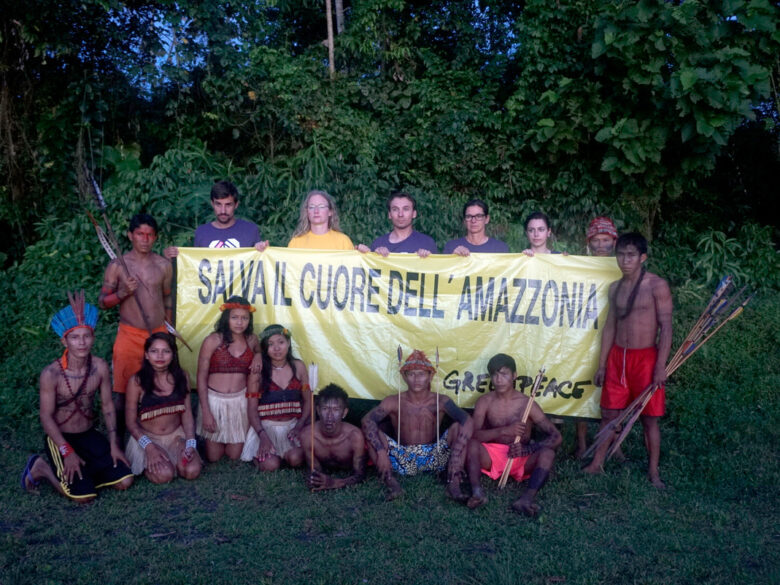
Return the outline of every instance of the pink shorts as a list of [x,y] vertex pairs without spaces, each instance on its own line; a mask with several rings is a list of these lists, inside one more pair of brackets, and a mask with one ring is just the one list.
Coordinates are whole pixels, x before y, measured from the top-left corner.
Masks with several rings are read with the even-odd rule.
[[[508,458],[509,444],[487,443],[482,443],[482,445],[487,451],[491,459],[492,464],[490,469],[481,469],[482,473],[495,480],[500,478],[503,473]],[[521,482],[530,477],[530,473],[525,473],[525,466],[527,461],[530,456],[515,458],[512,462],[510,474],[516,481]]]
[[[653,347],[637,349],[627,349],[614,344],[610,350],[606,367],[606,374],[600,402],[601,407],[606,409],[623,410],[652,383],[657,356],[657,349]],[[642,415],[649,416],[662,416],[665,412],[665,389],[662,385],[653,395],[651,399],[642,411]]]

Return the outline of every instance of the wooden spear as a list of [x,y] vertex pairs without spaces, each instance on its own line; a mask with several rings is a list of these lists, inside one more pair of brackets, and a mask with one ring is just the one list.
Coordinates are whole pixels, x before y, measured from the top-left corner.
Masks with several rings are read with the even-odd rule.
[[[531,409],[533,405],[535,397],[541,384],[546,368],[543,366],[539,371],[534,381],[529,398],[521,418],[521,422],[525,424],[530,414]],[[498,488],[502,490],[506,486],[510,473],[514,458],[508,458],[504,469],[499,481]],[[519,435],[514,438],[514,444],[518,443],[523,439]]]

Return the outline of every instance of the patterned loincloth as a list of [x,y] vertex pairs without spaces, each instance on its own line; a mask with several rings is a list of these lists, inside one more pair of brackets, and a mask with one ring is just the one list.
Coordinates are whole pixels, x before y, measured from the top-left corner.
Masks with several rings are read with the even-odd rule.
[[425,472],[438,472],[446,469],[451,451],[447,441],[448,430],[439,438],[438,449],[436,443],[426,444],[399,445],[394,439],[386,435],[389,448],[388,452],[392,468],[398,474],[404,476],[411,476]]

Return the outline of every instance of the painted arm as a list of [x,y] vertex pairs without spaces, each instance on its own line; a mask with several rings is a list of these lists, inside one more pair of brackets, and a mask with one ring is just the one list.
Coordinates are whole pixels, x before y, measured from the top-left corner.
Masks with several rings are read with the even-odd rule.
[[138,286],[137,280],[131,277],[126,280],[122,279],[122,272],[118,261],[116,259],[111,261],[106,269],[102,286],[98,299],[98,306],[102,309],[109,309],[118,305],[134,293]]
[[653,383],[660,386],[666,381],[666,364],[669,357],[672,343],[672,320],[673,304],[671,292],[666,281],[660,278],[653,288],[653,294],[656,311],[656,316],[659,328],[657,347],[657,357],[654,370]]
[[111,377],[106,362],[102,360],[95,360],[98,375],[100,378],[100,388],[101,408],[110,444],[111,454],[115,468],[119,460],[129,466],[129,461],[127,460],[118,440],[116,413],[112,398]]
[[601,345],[598,368],[594,376],[594,384],[599,387],[603,386],[606,370],[606,364],[610,350],[614,342],[616,327],[615,292],[617,289],[616,282],[610,285],[608,298],[609,302],[607,318],[602,332]]

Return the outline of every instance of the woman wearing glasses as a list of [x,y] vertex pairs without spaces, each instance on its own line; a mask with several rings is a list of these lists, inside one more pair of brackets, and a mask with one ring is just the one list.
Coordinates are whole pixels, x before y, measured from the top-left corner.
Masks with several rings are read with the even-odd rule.
[[467,233],[466,237],[451,240],[445,244],[443,254],[455,254],[467,257],[471,252],[483,253],[509,253],[509,248],[505,242],[488,237],[486,233],[486,226],[489,222],[488,206],[484,201],[477,199],[472,199],[465,204],[463,210],[463,219]]
[[326,250],[353,250],[354,246],[350,238],[340,230],[338,211],[334,200],[327,192],[320,190],[313,190],[308,193],[301,206],[298,224],[288,245],[289,248],[319,249]]

